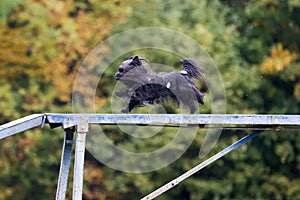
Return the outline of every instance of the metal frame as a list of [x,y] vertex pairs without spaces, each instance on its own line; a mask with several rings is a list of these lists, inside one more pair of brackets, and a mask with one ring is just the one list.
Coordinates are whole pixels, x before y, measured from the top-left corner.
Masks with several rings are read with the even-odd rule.
[[64,130],[64,141],[62,153],[60,168],[58,182],[56,196],[56,200],[58,200],[65,199],[67,188],[68,178],[71,161],[72,151],[72,146],[74,142],[73,140],[74,130],[73,128],[69,128]]
[[8,123],[4,124],[0,126],[0,139],[3,139],[9,136],[11,136],[18,133],[34,128],[38,126],[41,126],[46,116],[43,114],[33,114]]
[[86,119],[89,124],[108,124],[112,125],[117,124],[134,125],[138,124],[143,125],[179,125],[192,124],[197,125],[201,124],[210,125],[222,125],[226,126],[239,125],[246,125],[251,128],[255,127],[257,128],[261,128],[266,125],[270,127],[279,126],[300,126],[300,115],[273,115],[239,114],[192,114],[194,115],[186,114],[46,114],[47,122],[51,125],[61,125],[65,128],[71,127],[77,125],[80,119]]
[[[85,140],[90,124],[103,124],[114,125],[118,124],[131,125],[175,126],[185,127],[183,126],[202,125],[198,128],[213,128],[263,130],[288,130],[295,129],[300,130],[300,115],[270,115],[236,114],[196,114],[192,115],[186,114],[55,114],[51,113],[47,114],[34,114],[8,123],[0,126],[0,140],[13,135],[39,126],[43,127],[46,122],[52,128],[61,126],[64,130],[64,141],[56,196],[56,200],[65,199],[72,153],[72,145],[75,144],[74,176],[73,187],[73,199],[82,199],[83,172],[84,166]],[[231,145],[219,153],[193,168],[181,176],[148,195],[143,199],[151,199],[172,188],[181,181],[190,176],[229,152],[233,150],[245,142],[251,139],[261,131],[249,135],[243,138],[238,142]],[[73,139],[76,126],[76,140]]]

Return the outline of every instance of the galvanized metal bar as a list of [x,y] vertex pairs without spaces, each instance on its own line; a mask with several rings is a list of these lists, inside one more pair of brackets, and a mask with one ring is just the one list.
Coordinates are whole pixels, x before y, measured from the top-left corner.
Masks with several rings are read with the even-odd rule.
[[53,124],[61,124],[64,128],[71,127],[78,124],[78,120],[81,118],[86,118],[89,124],[120,124],[129,125],[133,124],[150,125],[174,125],[183,124],[196,125],[200,124],[213,125],[243,125],[259,127],[263,125],[274,126],[274,125],[289,126],[300,126],[300,115],[268,115],[246,114],[196,114],[192,115],[186,114],[46,114],[48,123]]
[[80,118],[78,122],[77,128],[76,139],[75,156],[74,167],[74,171],[73,190],[73,200],[81,200],[82,198],[83,177],[84,171],[84,159],[85,151],[86,133],[87,135],[89,125],[87,119],[83,118]]
[[252,139],[260,133],[263,131],[256,131],[244,137],[238,141],[224,149],[220,152],[211,157],[193,168],[183,174],[175,179],[174,179],[168,183],[157,189],[148,195],[141,199],[142,200],[148,200],[153,199],[157,197],[174,187],[187,178],[191,176],[202,169],[230,152],[248,141]]
[[71,162],[72,150],[72,143],[68,142],[73,140],[74,130],[73,128],[67,128],[69,129],[65,129],[64,142],[63,146],[61,162],[60,167],[58,182],[57,190],[56,195],[56,200],[63,200],[65,199],[68,181],[69,171]]
[[0,139],[4,139],[5,138],[13,135],[27,130],[42,125],[43,119],[45,115],[46,114],[33,114],[8,123],[4,124],[0,126]]

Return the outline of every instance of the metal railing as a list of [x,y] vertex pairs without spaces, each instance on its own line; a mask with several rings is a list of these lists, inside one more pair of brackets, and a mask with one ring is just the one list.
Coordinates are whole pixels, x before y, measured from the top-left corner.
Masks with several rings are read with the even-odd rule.
[[[142,199],[152,199],[175,186],[180,182],[236,148],[251,139],[263,130],[289,130],[300,129],[300,115],[273,115],[239,114],[196,114],[192,115],[186,114],[56,114],[51,113],[47,114],[34,114],[8,123],[0,126],[0,139],[8,137],[39,126],[44,127],[44,124],[48,124],[53,128],[61,126],[64,130],[64,140],[56,197],[57,200],[65,199],[67,187],[69,170],[71,161],[72,149],[72,145],[75,144],[74,178],[73,185],[73,199],[78,200],[82,198],[83,172],[84,167],[85,139],[91,124],[99,124],[114,125],[118,124],[133,125],[173,126],[185,126],[201,125],[200,128],[209,128],[242,129],[259,130],[243,138],[212,157],[201,163],[182,175],[146,196]],[[76,131],[76,139],[73,141],[75,129]]]

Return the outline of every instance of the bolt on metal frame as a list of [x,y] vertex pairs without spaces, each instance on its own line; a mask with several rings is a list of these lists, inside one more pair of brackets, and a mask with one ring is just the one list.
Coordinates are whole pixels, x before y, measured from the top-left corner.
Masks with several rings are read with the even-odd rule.
[[[222,151],[196,166],[176,179],[159,188],[142,199],[152,199],[175,186],[177,184],[203,168],[251,139],[263,130],[300,130],[300,115],[267,115],[245,114],[196,114],[192,115],[186,114],[56,114],[50,113],[48,114],[35,114],[4,124],[0,126],[0,139],[2,139],[39,126],[44,127],[45,122],[52,128],[61,126],[64,130],[64,141],[57,187],[56,200],[61,200],[65,199],[67,187],[69,170],[70,169],[72,150],[72,145],[75,144],[74,176],[73,187],[73,199],[77,200],[82,199],[82,192],[85,148],[85,141],[89,128],[89,124],[98,124],[115,125],[119,124],[130,125],[176,126],[180,126],[185,125],[189,126],[194,125],[201,125],[200,128],[210,128],[241,129],[260,130],[248,135],[237,142],[226,148]],[[76,127],[76,138],[73,140],[75,129]]]

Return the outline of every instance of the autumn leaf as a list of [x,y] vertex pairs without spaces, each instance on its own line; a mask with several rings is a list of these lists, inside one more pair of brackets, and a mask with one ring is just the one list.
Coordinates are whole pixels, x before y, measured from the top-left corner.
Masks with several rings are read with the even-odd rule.
[[281,43],[271,48],[271,55],[263,61],[263,62],[260,67],[260,70],[265,74],[275,74],[283,70],[287,67],[294,61],[298,58],[297,54],[295,53],[293,53],[287,49],[284,49]]

